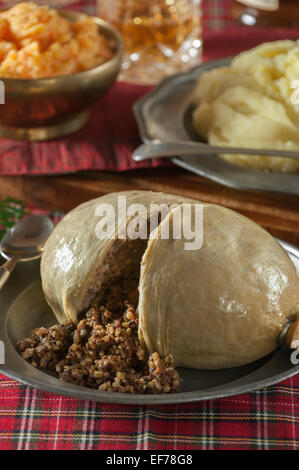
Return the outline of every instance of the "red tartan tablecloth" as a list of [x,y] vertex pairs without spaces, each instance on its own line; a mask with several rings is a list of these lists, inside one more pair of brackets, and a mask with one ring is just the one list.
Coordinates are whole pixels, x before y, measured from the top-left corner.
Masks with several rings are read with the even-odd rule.
[[[35,390],[0,375],[0,449],[155,449],[186,449],[291,449],[295,450],[299,448],[299,375],[274,386],[252,393],[222,399],[191,404],[164,406],[120,406],[76,400]],[[220,30],[229,24],[228,1],[204,1],[205,11],[205,30]],[[240,36],[235,36],[231,30],[224,43],[218,39],[223,37],[222,32],[207,36],[214,57],[229,54],[241,49]],[[91,13],[93,5],[88,2],[87,11]],[[252,41],[257,43],[261,40],[257,35]]]
[[171,450],[214,449],[298,449],[299,405],[299,375],[278,385],[253,393],[218,400],[201,402],[193,404],[153,406],[121,406],[76,400],[38,391],[18,384],[11,380],[0,377],[0,449],[7,449],[122,449],[126,450],[137,449]]

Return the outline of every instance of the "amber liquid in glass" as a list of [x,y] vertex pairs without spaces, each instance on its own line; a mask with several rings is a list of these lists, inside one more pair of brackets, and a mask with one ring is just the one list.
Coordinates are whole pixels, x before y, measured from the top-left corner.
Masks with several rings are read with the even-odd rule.
[[107,0],[107,8],[105,8],[106,0],[99,0],[98,7],[98,15],[108,21],[121,33],[125,46],[125,54],[122,77],[131,81],[154,82],[167,75],[183,70],[188,66],[194,65],[200,61],[201,51],[200,0],[126,0]]
[[261,1],[261,7],[254,7],[250,6],[251,2],[249,1],[246,7],[246,0],[243,3],[236,0],[232,0],[232,17],[245,25],[254,26],[252,25],[261,26],[268,26],[290,28],[299,26],[299,0],[279,0],[279,8],[273,11],[264,9],[263,6],[264,1]]

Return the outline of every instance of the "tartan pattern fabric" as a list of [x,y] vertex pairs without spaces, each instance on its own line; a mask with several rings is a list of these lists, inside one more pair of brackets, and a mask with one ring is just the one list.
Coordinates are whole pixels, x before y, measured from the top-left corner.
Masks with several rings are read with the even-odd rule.
[[202,0],[203,21],[203,25],[206,32],[213,32],[225,29],[231,24],[230,9],[231,4],[230,0]]
[[[209,401],[178,405],[144,406],[125,406],[97,403],[68,398],[33,389],[0,375],[0,450],[24,449],[29,450],[131,450],[135,449],[164,450],[222,449],[247,450],[254,449],[299,450],[299,374],[274,386],[251,393]],[[203,0],[205,27],[210,30],[218,30],[227,26],[229,19],[229,0]],[[95,2],[85,1],[84,8],[87,13],[94,13]],[[51,214],[55,221],[60,218],[60,213]],[[82,9],[83,4],[79,1],[75,6]]]
[[203,449],[250,450],[299,450],[299,375],[277,385],[252,393],[210,401],[189,404],[150,406],[136,406],[103,404],[73,399],[35,390],[0,376],[0,449],[39,450],[195,450]]

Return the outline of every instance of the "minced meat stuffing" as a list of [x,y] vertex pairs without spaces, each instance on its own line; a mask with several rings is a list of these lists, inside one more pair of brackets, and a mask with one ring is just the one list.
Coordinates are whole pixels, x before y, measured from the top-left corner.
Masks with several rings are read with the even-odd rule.
[[139,344],[138,335],[138,315],[135,308],[130,303],[123,306],[124,313],[118,317],[105,307],[93,306],[77,325],[69,321],[49,328],[39,328],[32,331],[30,337],[20,341],[18,345],[18,349],[22,356],[34,366],[40,368],[57,372],[61,380],[82,386],[88,387],[102,391],[134,393],[167,393],[177,391],[181,384],[181,380],[178,373],[175,369],[174,360],[170,355],[162,359],[156,351],[148,357]]

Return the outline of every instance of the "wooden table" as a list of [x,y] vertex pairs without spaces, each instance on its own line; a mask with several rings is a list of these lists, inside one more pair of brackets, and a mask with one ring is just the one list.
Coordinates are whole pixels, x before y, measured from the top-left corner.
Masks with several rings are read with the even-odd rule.
[[179,168],[162,168],[150,170],[139,170],[123,173],[93,172],[61,176],[0,177],[0,199],[10,196],[21,199],[28,205],[44,209],[68,211],[80,203],[107,193],[115,191],[138,189],[160,191],[175,193],[205,201],[225,205],[247,216],[260,224],[274,235],[299,246],[299,197],[276,194],[243,191],[230,189],[202,178]]

